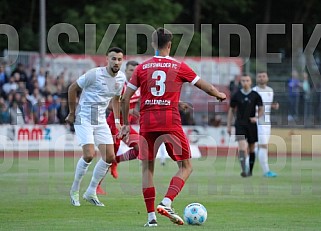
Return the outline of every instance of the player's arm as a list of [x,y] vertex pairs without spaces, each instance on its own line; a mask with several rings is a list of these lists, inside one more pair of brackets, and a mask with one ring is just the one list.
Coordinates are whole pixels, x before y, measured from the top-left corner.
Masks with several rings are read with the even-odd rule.
[[274,102],[271,104],[271,108],[275,110],[278,110],[279,108],[279,103],[278,102]]
[[278,110],[279,108],[279,103],[277,102],[273,102],[274,98],[274,93],[272,90],[272,101],[271,108],[275,110]]
[[121,108],[123,119],[124,126],[122,126],[121,130],[118,136],[120,138],[124,138],[125,142],[128,142],[129,140],[129,122],[128,118],[129,112],[130,102],[130,98],[132,97],[136,90],[133,89],[129,87],[127,87],[125,92],[121,99]]
[[139,114],[140,108],[140,101],[141,100],[137,101],[134,108],[129,110],[129,114],[135,116],[135,117],[139,117],[141,115]]
[[249,118],[252,124],[253,123],[257,123],[259,117],[260,119],[263,115],[264,114],[264,110],[263,101],[260,95],[258,94],[257,94],[258,96],[256,100],[256,104],[255,107],[257,106],[258,108],[257,113],[257,117],[251,117]]
[[227,118],[227,131],[230,136],[231,134],[231,128],[233,116],[234,108],[230,107],[229,108]]
[[71,84],[68,89],[68,99],[69,113],[65,120],[67,122],[73,124],[75,120],[75,113],[77,97],[77,93],[82,90],[81,89],[77,82],[75,82]]
[[125,92],[121,99],[121,107],[123,118],[124,125],[129,125],[128,114],[129,116],[130,99],[134,94],[136,90],[132,89],[131,87],[127,87]]
[[215,97],[219,100],[222,101],[226,99],[226,97],[225,93],[221,92],[220,92],[211,84],[205,81],[206,80],[199,79],[195,84],[195,86],[202,90],[209,95]]
[[264,107],[263,106],[259,106],[258,109],[258,118],[261,118],[263,116],[264,112]]
[[117,127],[118,131],[121,129],[120,120],[120,96],[116,95],[112,98],[112,109],[114,114],[116,129]]

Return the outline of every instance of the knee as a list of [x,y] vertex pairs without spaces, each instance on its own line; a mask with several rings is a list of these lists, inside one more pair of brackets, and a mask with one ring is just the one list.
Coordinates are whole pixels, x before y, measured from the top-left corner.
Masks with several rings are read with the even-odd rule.
[[95,151],[93,150],[88,149],[84,149],[83,152],[83,158],[87,163],[91,162],[94,157],[95,153]]
[[193,171],[193,168],[191,162],[190,161],[188,162],[183,166],[186,172],[188,172],[190,175]]
[[105,157],[105,158],[102,159],[107,163],[112,163],[116,161],[114,153],[107,153]]
[[262,144],[258,146],[260,147],[259,148],[267,149],[268,147],[268,145],[266,144]]
[[88,163],[90,163],[92,161],[93,157],[93,155],[85,155],[84,153],[83,157],[84,161]]

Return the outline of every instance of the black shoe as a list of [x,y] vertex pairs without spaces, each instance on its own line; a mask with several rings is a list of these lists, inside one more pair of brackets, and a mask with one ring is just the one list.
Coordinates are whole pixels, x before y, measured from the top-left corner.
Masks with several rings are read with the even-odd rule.
[[245,172],[241,172],[240,175],[245,178],[245,177],[249,177],[250,175],[249,174]]

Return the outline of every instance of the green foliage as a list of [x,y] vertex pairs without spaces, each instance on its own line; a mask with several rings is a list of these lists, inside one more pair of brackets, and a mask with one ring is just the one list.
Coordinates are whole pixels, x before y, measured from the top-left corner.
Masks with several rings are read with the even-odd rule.
[[[268,40],[269,52],[278,52],[284,50],[286,56],[290,56],[293,45],[291,27],[294,23],[304,24],[303,37],[304,46],[306,45],[316,25],[321,19],[319,11],[321,7],[321,1],[309,0],[304,1],[296,0],[291,1],[285,0],[275,1],[269,0],[265,1],[243,0],[174,0],[153,1],[145,0],[120,0],[116,1],[94,0],[58,0],[52,1],[46,0],[47,31],[59,23],[69,23],[76,28],[79,38],[79,42],[69,42],[66,34],[59,34],[59,43],[63,51],[73,53],[96,52],[103,53],[111,46],[119,46],[131,52],[136,52],[140,53],[149,52],[150,45],[143,36],[139,36],[137,44],[128,46],[128,38],[134,38],[127,31],[126,25],[139,24],[146,24],[152,28],[156,28],[165,24],[192,24],[198,30],[200,24],[211,24],[213,41],[206,39],[200,40],[200,31],[195,32],[191,44],[182,44],[188,47],[187,55],[199,56],[201,46],[212,46],[213,51],[212,55],[218,55],[219,46],[218,41],[219,34],[218,25],[232,23],[240,24],[246,27],[251,36],[251,56],[255,56],[257,47],[255,42],[256,34],[256,25],[260,23],[267,23],[276,24],[281,23],[286,25],[286,35],[271,35]],[[20,0],[0,0],[1,9],[0,13],[1,23],[14,26],[19,35],[21,50],[28,50],[37,51],[39,46],[39,0],[24,1]],[[111,24],[120,24],[115,37],[106,37],[105,33]],[[231,54],[239,54],[239,40],[231,38]],[[0,37],[0,52],[7,47],[7,40],[3,34]],[[91,31],[86,33],[85,24],[96,24],[95,34]],[[88,35],[95,36],[95,40],[90,40],[85,44]],[[200,11],[195,11],[195,5],[200,6]],[[319,43],[316,50],[321,51]],[[180,39],[175,38],[175,43]],[[174,50],[178,44],[174,44]]]

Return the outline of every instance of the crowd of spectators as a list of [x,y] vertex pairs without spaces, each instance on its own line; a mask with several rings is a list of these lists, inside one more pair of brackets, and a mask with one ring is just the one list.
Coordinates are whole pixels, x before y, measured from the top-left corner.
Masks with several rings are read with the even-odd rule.
[[42,68],[37,72],[34,68],[28,74],[23,64],[19,63],[14,70],[7,69],[4,64],[0,65],[0,124],[38,124],[42,125],[53,124],[63,124],[64,120],[68,113],[67,96],[68,82],[65,82],[64,73],[62,73],[57,76],[52,76],[49,72]]

